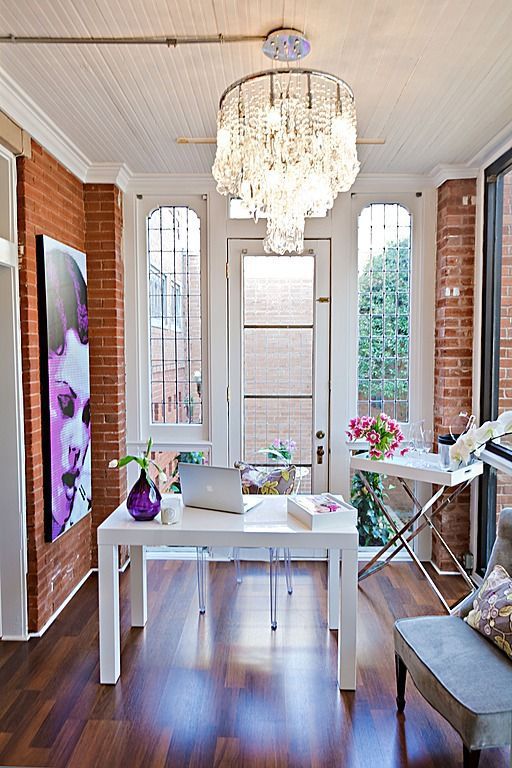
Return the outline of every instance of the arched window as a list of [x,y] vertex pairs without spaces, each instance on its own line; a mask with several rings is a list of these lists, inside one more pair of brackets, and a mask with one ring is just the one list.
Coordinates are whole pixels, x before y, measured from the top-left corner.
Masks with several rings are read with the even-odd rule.
[[151,387],[151,423],[174,424],[203,424],[202,393],[201,312],[201,255],[200,218],[194,210],[187,206],[164,205],[155,209],[147,216],[147,228],[149,311]]
[[358,415],[374,415],[383,411],[401,422],[409,421],[410,365],[410,305],[412,216],[405,207],[396,203],[372,203],[364,208],[359,215],[358,228]]

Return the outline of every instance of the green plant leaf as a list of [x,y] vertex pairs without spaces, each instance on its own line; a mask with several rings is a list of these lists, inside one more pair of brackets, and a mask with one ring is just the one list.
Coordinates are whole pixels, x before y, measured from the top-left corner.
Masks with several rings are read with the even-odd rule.
[[138,461],[137,457],[136,457],[132,455],[128,455],[118,460],[118,468],[121,468],[133,461]]

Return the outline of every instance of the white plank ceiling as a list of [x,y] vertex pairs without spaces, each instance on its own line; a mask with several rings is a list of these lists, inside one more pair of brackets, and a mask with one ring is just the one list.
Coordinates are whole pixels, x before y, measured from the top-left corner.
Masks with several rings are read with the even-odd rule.
[[[359,147],[364,173],[428,173],[438,164],[464,164],[512,121],[512,0],[235,0],[0,0],[0,35],[76,35],[85,36],[156,35],[263,34],[283,25],[305,30],[312,43],[312,53],[304,64],[342,76],[355,91],[359,136],[387,138],[385,146]],[[175,145],[176,136],[214,136],[218,97],[229,83],[248,73],[264,69],[270,64],[261,52],[259,42],[172,48],[150,46],[0,45],[0,66],[91,162],[125,162],[132,172],[205,173],[211,169],[214,147]]]

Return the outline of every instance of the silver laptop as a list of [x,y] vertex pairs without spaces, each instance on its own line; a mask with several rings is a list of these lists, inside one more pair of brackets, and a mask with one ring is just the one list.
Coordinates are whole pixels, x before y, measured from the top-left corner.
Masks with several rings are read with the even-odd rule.
[[242,492],[240,472],[237,468],[227,468],[185,463],[179,463],[178,466],[183,502],[185,506],[197,507],[241,514],[261,503],[262,499],[244,500]]

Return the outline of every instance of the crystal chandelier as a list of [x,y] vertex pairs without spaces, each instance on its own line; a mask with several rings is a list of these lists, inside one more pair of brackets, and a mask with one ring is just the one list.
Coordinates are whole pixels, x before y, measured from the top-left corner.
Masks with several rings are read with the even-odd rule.
[[[303,251],[305,218],[309,216],[322,216],[331,208],[338,193],[350,189],[359,171],[359,163],[356,151],[356,117],[353,92],[344,81],[331,74],[299,68],[278,68],[247,76],[229,86],[220,99],[218,118],[217,149],[213,170],[219,193],[239,197],[256,220],[260,217],[267,218],[267,233],[264,242],[265,251],[280,254]],[[309,42],[299,33],[289,30],[281,30],[268,37],[263,50],[278,59],[295,60],[309,52]]]

